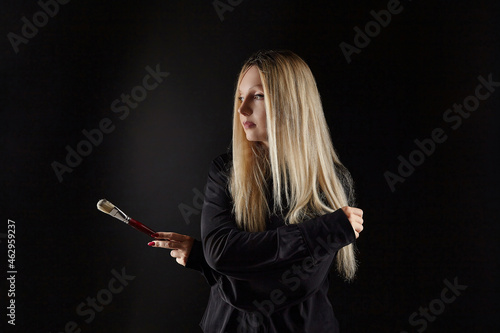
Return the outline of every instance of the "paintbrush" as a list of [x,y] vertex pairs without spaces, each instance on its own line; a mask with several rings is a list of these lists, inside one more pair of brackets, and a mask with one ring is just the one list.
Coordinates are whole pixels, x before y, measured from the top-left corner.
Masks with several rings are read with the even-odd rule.
[[153,234],[157,233],[151,229],[143,224],[135,220],[128,216],[122,211],[117,207],[110,202],[105,199],[101,199],[97,204],[97,208],[101,211],[114,217],[119,220],[148,235],[154,238]]

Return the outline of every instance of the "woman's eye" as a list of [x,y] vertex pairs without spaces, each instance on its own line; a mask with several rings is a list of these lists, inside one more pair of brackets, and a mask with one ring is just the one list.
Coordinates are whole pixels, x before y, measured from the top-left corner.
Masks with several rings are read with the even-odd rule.
[[[254,99],[260,100],[264,99],[264,95],[262,94],[256,94],[255,96],[254,94]],[[241,96],[237,98],[239,99],[238,100],[241,102],[243,102],[244,98],[245,97]]]

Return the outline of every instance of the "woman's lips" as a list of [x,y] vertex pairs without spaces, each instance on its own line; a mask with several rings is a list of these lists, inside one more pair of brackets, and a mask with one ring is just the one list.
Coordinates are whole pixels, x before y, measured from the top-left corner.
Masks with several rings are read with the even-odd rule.
[[252,122],[247,121],[243,123],[245,129],[251,128],[257,126]]

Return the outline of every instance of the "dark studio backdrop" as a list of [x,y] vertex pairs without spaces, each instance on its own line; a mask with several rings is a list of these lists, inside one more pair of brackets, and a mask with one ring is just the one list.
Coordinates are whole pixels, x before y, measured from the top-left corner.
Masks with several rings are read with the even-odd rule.
[[246,58],[258,49],[290,49],[302,57],[310,66],[316,78],[334,145],[355,180],[358,206],[364,210],[365,229],[357,242],[360,265],[358,278],[349,285],[333,274],[330,296],[343,332],[495,332],[498,328],[499,293],[498,242],[498,119],[500,88],[498,3],[494,1],[267,1],[250,0],[190,1],[3,1],[1,13],[1,134],[2,220],[1,229],[1,332],[196,332],[208,298],[208,286],[198,273],[177,265],[166,250],[147,247],[149,237],[96,210],[96,201],[105,197],[133,217],[155,229],[200,236],[200,202],[210,161],[230,146],[233,91],[239,69]]

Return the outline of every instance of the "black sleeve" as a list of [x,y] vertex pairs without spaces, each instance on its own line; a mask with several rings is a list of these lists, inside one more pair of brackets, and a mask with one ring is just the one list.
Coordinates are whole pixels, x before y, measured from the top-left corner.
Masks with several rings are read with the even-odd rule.
[[338,177],[340,181],[341,182],[347,197],[348,205],[354,207],[356,206],[356,199],[354,189],[354,183],[351,175],[347,168],[344,165],[335,163],[335,169]]
[[195,238],[190,252],[186,263],[186,267],[192,269],[200,271],[202,270],[202,261],[205,261],[204,258],[201,242]]
[[209,285],[214,285],[216,281],[213,275],[212,269],[207,263],[204,257],[202,244],[201,241],[195,239],[186,263],[186,267],[198,271],[204,276],[207,281]]
[[205,198],[201,220],[201,227],[202,241],[205,258],[209,266],[215,270],[226,275],[235,277],[244,276],[253,272],[259,273],[282,268],[293,262],[310,256],[316,261],[320,261],[325,258],[315,251],[319,243],[327,244],[332,253],[354,241],[355,237],[353,229],[345,214],[340,210],[294,225],[286,225],[273,230],[258,232],[245,232],[237,228],[232,211],[232,201],[227,186],[228,175],[225,160],[219,156],[212,162],[205,191]]

